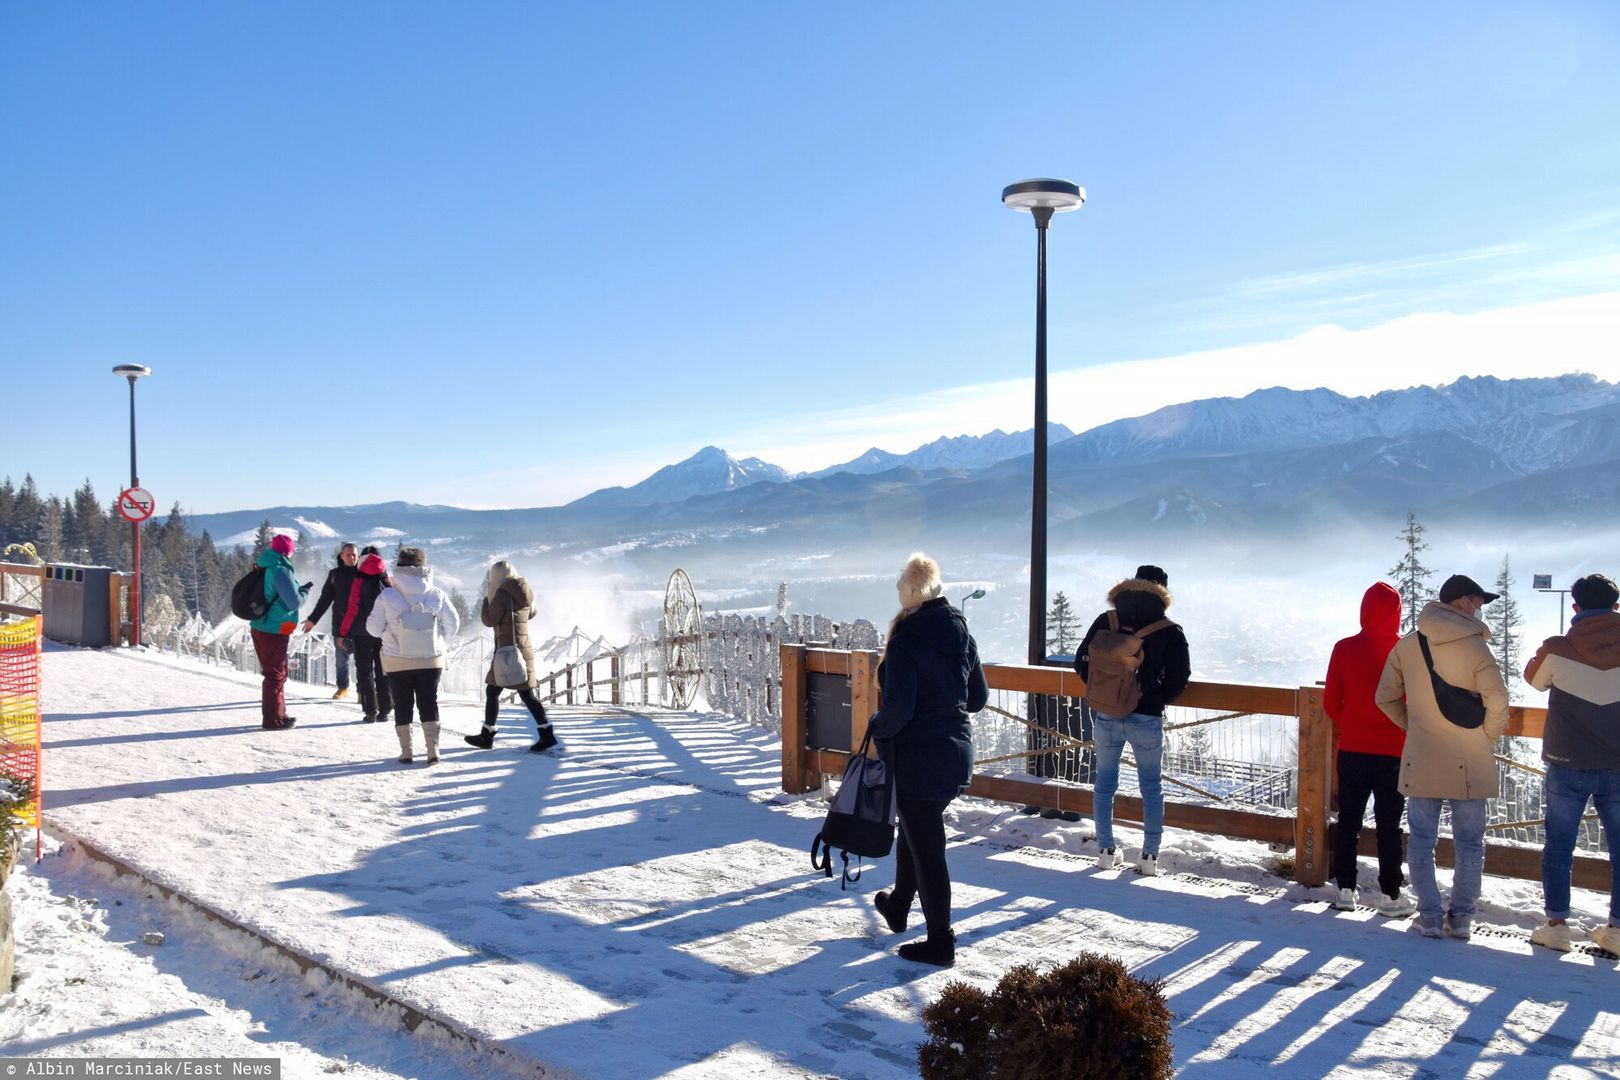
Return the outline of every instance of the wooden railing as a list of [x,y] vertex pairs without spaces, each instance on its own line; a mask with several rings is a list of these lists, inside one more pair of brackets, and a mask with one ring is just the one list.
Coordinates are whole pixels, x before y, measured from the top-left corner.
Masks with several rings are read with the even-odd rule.
[[[1265,714],[1296,718],[1299,750],[1297,808],[1293,817],[1224,807],[1166,801],[1164,819],[1167,826],[1294,847],[1294,879],[1306,885],[1322,885],[1331,873],[1333,834],[1331,819],[1335,770],[1332,726],[1322,707],[1322,688],[1193,682],[1176,702],[1176,706],[1248,715]],[[808,745],[808,674],[844,675],[850,682],[850,746],[858,747],[880,698],[876,674],[878,653],[781,646],[783,715],[782,782],[785,793],[803,793],[819,787],[825,774],[842,774],[850,754]],[[1093,793],[1090,787],[1053,780],[975,773],[966,794],[1004,802],[1093,815]],[[985,672],[990,689],[1074,699],[1084,694],[1084,681],[1070,668],[986,663]],[[1493,874],[1530,879],[1540,878],[1540,848],[1487,842],[1487,867]],[[1608,860],[1578,854],[1574,861],[1574,885],[1607,892],[1611,881]],[[1507,734],[1536,739],[1543,737],[1545,709],[1513,706]],[[1142,800],[1121,794],[1114,801],[1115,818],[1142,822]],[[1456,863],[1451,840],[1441,837],[1436,860],[1447,867]],[[1363,854],[1376,855],[1375,832],[1365,827],[1357,844]]]
[[[622,705],[621,651],[597,656],[582,662],[576,662],[537,679],[536,695],[545,703],[588,704],[597,703],[596,686],[608,687],[607,704]],[[606,668],[606,677],[598,677],[599,666]]]
[[[46,566],[0,562],[0,612],[25,616],[42,614]],[[132,574],[114,573],[109,576],[108,588],[109,637],[113,645],[120,645],[132,640],[133,628],[127,616],[127,599],[133,578]]]

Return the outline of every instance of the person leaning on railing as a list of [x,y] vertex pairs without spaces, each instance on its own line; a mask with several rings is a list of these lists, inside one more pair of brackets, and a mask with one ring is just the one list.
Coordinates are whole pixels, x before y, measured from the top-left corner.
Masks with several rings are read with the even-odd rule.
[[1605,951],[1620,955],[1620,865],[1614,858],[1614,846],[1620,839],[1620,612],[1620,587],[1606,575],[1592,574],[1575,581],[1570,590],[1575,613],[1568,634],[1547,638],[1524,670],[1524,679],[1537,689],[1550,691],[1541,754],[1547,768],[1544,788],[1546,824],[1542,866],[1546,923],[1532,932],[1531,942],[1559,951],[1570,951],[1572,944],[1568,923],[1573,854],[1588,799],[1594,803],[1608,838],[1612,877],[1608,925],[1593,929],[1589,937]]

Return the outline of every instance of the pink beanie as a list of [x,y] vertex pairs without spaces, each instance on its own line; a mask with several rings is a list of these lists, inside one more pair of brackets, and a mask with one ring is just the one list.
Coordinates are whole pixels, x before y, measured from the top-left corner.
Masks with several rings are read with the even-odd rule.
[[295,544],[294,538],[286,534],[276,534],[270,542],[271,549],[289,558],[294,552]]

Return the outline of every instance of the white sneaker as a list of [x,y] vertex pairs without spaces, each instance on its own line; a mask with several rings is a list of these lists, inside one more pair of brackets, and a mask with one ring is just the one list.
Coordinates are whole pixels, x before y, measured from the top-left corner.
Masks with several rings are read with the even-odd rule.
[[1157,876],[1157,855],[1141,854],[1137,862],[1137,870],[1143,876]]
[[1601,949],[1610,954],[1620,956],[1620,928],[1613,925],[1606,925],[1592,929],[1589,934],[1590,939]]
[[1337,891],[1337,894],[1332,903],[1333,908],[1340,911],[1354,911],[1356,906],[1356,894],[1354,890],[1349,888],[1342,888]]
[[1548,922],[1533,930],[1530,937],[1531,943],[1561,952],[1570,952],[1572,948],[1570,929],[1567,924],[1555,925]]
[[1109,870],[1114,868],[1119,862],[1119,857],[1117,853],[1113,848],[1100,850],[1096,863],[1098,869],[1103,870]]
[[1416,908],[1415,901],[1409,896],[1399,893],[1393,897],[1380,893],[1375,906],[1379,915],[1389,918],[1395,918],[1404,917],[1415,912]]

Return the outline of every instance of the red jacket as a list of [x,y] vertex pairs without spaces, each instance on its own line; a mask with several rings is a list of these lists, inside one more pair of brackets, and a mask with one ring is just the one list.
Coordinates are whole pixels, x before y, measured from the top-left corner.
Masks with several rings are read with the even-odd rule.
[[1324,706],[1335,727],[1341,750],[1401,757],[1406,736],[1375,703],[1375,693],[1388,656],[1398,640],[1402,604],[1398,591],[1381,581],[1371,586],[1363,596],[1360,619],[1362,632],[1335,643],[1327,670]]

